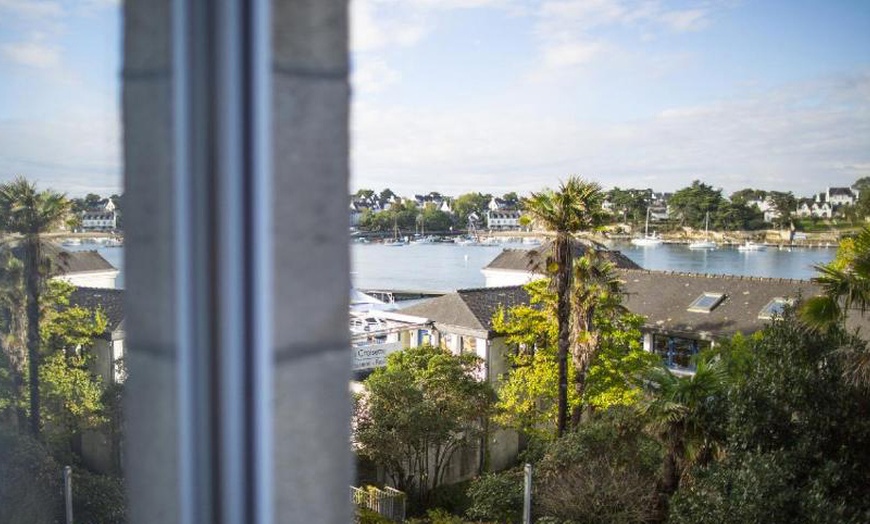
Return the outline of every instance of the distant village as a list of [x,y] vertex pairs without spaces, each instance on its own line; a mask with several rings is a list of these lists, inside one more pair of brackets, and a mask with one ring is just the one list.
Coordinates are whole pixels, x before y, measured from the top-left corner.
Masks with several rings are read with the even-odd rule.
[[[656,192],[651,189],[621,189],[617,187],[605,192],[602,209],[609,214],[616,229],[642,223],[647,218],[665,228],[691,227],[703,229],[705,220],[716,230],[755,230],[773,227],[802,229],[812,224],[832,225],[862,221],[870,215],[870,192],[862,192],[870,183],[870,179],[862,178],[850,187],[826,187],[810,197],[795,197],[792,192],[785,192],[745,189],[724,197],[722,191],[698,181],[676,192]],[[471,192],[454,198],[435,192],[404,197],[388,189],[378,192],[364,188],[350,196],[349,221],[351,228],[362,232],[390,234],[399,231],[420,234],[437,231],[442,233],[481,229],[489,231],[524,230],[521,199],[514,191],[500,196]]]

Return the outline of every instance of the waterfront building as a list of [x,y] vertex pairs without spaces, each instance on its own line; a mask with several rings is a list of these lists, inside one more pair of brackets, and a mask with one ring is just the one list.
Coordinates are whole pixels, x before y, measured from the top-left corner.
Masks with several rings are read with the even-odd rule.
[[[552,242],[546,242],[536,249],[505,249],[481,270],[485,278],[485,287],[498,287],[522,285],[536,279],[546,277],[546,259],[551,250]],[[613,263],[617,268],[634,269],[641,269],[638,265],[619,251],[609,249],[604,245],[588,240],[574,239],[572,243],[573,254],[575,258],[581,257],[590,249],[597,251],[606,259]]]

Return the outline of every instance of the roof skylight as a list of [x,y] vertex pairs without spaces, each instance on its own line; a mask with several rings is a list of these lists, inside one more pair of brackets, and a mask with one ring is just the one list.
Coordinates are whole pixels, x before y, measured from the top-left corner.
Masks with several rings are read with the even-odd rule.
[[759,319],[769,320],[776,316],[781,316],[786,305],[790,305],[793,301],[780,297],[775,297],[763,307],[758,316]]
[[691,312],[708,313],[714,309],[722,302],[725,297],[724,293],[717,293],[705,292],[693,301],[686,310]]

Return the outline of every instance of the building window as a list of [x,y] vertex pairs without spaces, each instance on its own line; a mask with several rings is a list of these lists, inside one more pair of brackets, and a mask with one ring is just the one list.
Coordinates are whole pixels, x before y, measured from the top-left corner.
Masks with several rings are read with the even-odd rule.
[[661,357],[668,368],[679,371],[694,371],[696,366],[692,358],[701,351],[708,349],[711,343],[707,341],[672,336],[660,335],[653,335],[653,352]]

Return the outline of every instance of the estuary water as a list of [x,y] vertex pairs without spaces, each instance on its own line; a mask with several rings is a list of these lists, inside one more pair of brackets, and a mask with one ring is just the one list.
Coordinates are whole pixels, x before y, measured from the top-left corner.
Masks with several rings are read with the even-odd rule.
[[[426,244],[392,247],[375,244],[354,244],[351,248],[354,285],[361,289],[389,289],[443,291],[484,286],[485,282],[481,269],[501,252],[504,246],[462,246],[451,244]],[[830,262],[836,253],[836,248],[802,248],[781,250],[774,248],[753,252],[740,252],[734,247],[695,251],[684,245],[666,244],[653,247],[639,247],[626,243],[617,243],[610,247],[621,251],[644,269],[782,278],[809,279],[815,274],[813,265]],[[522,244],[511,244],[510,248],[523,248]]]
[[[376,244],[354,244],[350,246],[352,261],[352,280],[355,287],[365,289],[443,291],[484,286],[485,281],[481,270],[506,247],[516,249],[527,248],[518,243],[505,246],[466,246],[436,243],[393,247]],[[683,245],[664,245],[642,248],[626,243],[618,243],[610,247],[619,250],[645,269],[782,278],[807,279],[814,275],[813,265],[830,262],[836,253],[836,248],[798,248],[787,250],[768,248],[764,251],[742,252],[733,247],[725,247],[714,250],[694,251]],[[117,283],[118,287],[124,288],[123,247],[102,247],[95,243],[66,248],[72,250],[95,249],[112,264],[121,270]]]

